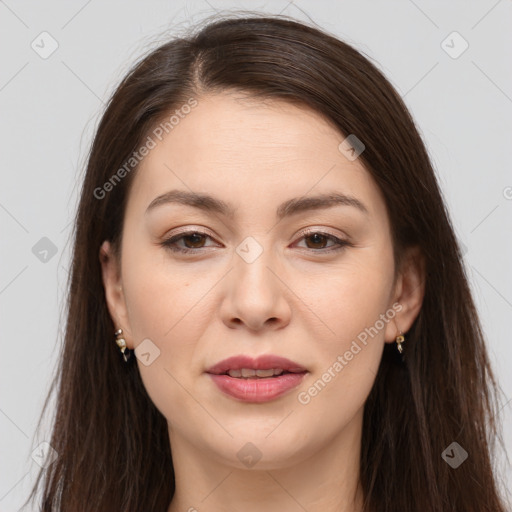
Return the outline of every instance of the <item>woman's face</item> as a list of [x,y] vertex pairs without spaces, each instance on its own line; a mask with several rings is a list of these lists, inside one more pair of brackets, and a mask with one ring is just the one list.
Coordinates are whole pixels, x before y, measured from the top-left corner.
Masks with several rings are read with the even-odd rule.
[[[278,100],[264,103],[225,93],[200,98],[197,105],[163,137],[142,161],[132,184],[126,210],[121,249],[121,269],[113,257],[104,259],[104,275],[109,306],[117,327],[123,327],[129,348],[137,347],[137,365],[150,398],[168,421],[172,448],[184,443],[217,460],[238,467],[247,466],[247,456],[260,459],[258,468],[277,468],[304,460],[347,432],[360,430],[364,403],[373,385],[385,342],[394,342],[398,325],[405,332],[410,320],[401,318],[395,303],[397,295],[389,218],[380,191],[358,159],[338,148],[345,138],[316,113]],[[286,358],[305,370],[301,374],[254,378],[213,376],[207,371],[222,360],[241,355],[253,358],[268,354]],[[175,191],[212,197],[193,206],[191,201],[171,201]],[[321,206],[316,198],[336,195],[342,200]],[[262,368],[282,369],[279,363],[262,362]],[[166,241],[185,232],[190,233],[166,245]],[[109,255],[108,242],[102,248]]]

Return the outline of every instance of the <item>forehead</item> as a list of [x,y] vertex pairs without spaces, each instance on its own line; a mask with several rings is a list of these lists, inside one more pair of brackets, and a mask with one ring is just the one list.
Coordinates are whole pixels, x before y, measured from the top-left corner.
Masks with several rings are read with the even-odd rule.
[[335,189],[349,195],[365,196],[369,209],[377,213],[383,208],[383,200],[370,175],[359,160],[350,161],[338,148],[345,137],[329,121],[309,108],[278,100],[262,100],[247,97],[233,91],[197,98],[197,106],[181,117],[159,140],[153,135],[155,146],[141,162],[134,178],[129,202],[145,208],[157,196],[169,190],[178,188],[184,190],[208,193],[246,207],[275,198],[281,203],[284,198],[302,196],[310,192],[325,193]]
[[[264,100],[247,97],[238,92],[227,91],[219,94],[203,97],[198,100],[198,106],[182,119],[164,139],[163,145],[170,149],[184,144],[193,154],[180,154],[188,160],[203,160],[212,164],[228,160],[234,164],[243,163],[238,172],[248,169],[264,171],[266,164],[274,165],[291,161],[331,161],[332,154],[336,154],[341,135],[317,113],[306,107],[298,106],[279,100]],[[255,155],[259,156],[257,161],[251,160]]]

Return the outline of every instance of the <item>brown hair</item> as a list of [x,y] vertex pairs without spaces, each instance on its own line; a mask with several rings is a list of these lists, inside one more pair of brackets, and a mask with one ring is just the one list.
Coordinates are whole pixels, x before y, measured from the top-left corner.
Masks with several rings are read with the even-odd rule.
[[[493,468],[494,439],[499,436],[495,382],[456,238],[426,148],[402,99],[374,64],[353,47],[320,30],[282,16],[247,16],[215,20],[185,37],[176,38],[150,52],[125,76],[110,100],[100,122],[90,152],[76,220],[67,309],[67,324],[59,370],[48,396],[57,388],[57,402],[51,444],[58,454],[57,460],[38,476],[31,497],[42,484],[42,511],[166,511],[174,492],[174,476],[166,420],[156,408],[144,388],[136,364],[124,364],[113,338],[114,327],[106,306],[98,251],[104,239],[118,244],[122,233],[124,210],[135,168],[99,200],[96,192],[126,162],[160,120],[191,97],[228,90],[245,91],[256,97],[280,99],[313,109],[335,125],[342,135],[354,134],[367,146],[359,158],[383,193],[390,218],[397,269],[403,249],[414,244],[421,248],[426,262],[425,293],[422,308],[407,337],[405,362],[400,359],[393,344],[386,344],[376,380],[365,405],[360,476],[364,492],[366,512],[416,511],[429,512],[505,512]],[[470,453],[466,461],[455,470],[440,455],[454,441]]]

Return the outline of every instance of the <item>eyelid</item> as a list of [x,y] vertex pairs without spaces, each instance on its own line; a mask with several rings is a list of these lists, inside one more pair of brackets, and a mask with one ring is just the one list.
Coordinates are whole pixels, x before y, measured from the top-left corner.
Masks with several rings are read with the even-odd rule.
[[188,225],[181,228],[176,228],[176,229],[171,236],[164,235],[163,239],[173,238],[178,235],[185,235],[195,233],[206,235],[215,238],[215,235],[211,231],[204,227],[199,225]]
[[311,234],[317,234],[317,233],[331,236],[335,238],[341,239],[341,237],[345,237],[343,241],[349,241],[349,237],[347,235],[343,234],[340,235],[330,231],[330,228],[321,226],[311,226],[313,227],[304,228],[303,230],[299,231],[298,235],[303,236]]

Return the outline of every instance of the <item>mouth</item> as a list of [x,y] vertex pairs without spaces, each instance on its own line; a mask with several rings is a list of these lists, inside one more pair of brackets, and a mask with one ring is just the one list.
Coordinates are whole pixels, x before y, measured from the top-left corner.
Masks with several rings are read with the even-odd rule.
[[263,369],[244,368],[240,369],[231,369],[225,372],[216,375],[227,375],[233,378],[244,379],[260,379],[278,377],[282,375],[291,374],[305,373],[307,370],[302,370],[298,368],[289,371],[281,368],[271,369]]
[[287,393],[301,383],[308,370],[300,365],[288,359],[272,355],[264,355],[255,359],[243,355],[229,358],[209,368],[206,372],[221,391],[226,395],[239,401],[256,403],[267,402],[275,399]]
[[206,372],[215,375],[228,375],[234,378],[270,378],[289,373],[306,373],[307,369],[295,362],[280,356],[270,354],[266,354],[255,358],[245,355],[238,355],[223,360],[209,368]]

